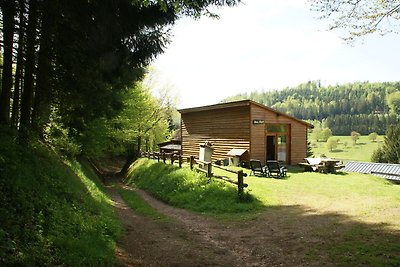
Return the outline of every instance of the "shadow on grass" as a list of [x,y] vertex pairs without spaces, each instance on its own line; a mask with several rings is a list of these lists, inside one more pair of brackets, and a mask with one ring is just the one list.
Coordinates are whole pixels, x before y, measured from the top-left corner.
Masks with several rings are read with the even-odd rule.
[[[253,236],[252,245],[254,251],[266,258],[271,266],[280,265],[283,260],[283,265],[338,266],[400,266],[400,231],[391,229],[390,225],[384,223],[370,224],[359,221],[346,215],[335,213],[321,213],[315,210],[299,205],[294,206],[279,206],[267,207],[262,215],[249,228],[241,229],[245,235]],[[284,251],[284,259],[282,259],[282,251]]]
[[[394,226],[384,223],[367,223],[344,214],[332,212],[324,212],[300,205],[286,205],[269,206],[255,196],[247,194],[248,198],[246,202],[238,201],[235,187],[224,182],[211,180],[197,173],[187,170],[180,169],[175,166],[145,160],[136,164],[131,171],[131,175],[126,182],[133,183],[161,200],[175,206],[208,214],[225,214],[227,219],[225,223],[234,225],[230,227],[224,227],[220,235],[226,235],[226,240],[236,240],[243,247],[250,248],[251,254],[249,260],[270,266],[280,265],[289,266],[333,266],[400,266],[400,231],[398,225]],[[388,210],[395,216],[398,209]],[[257,218],[249,216],[245,216],[250,214],[258,214]],[[338,175],[348,175],[344,172],[338,172]],[[235,220],[238,216],[246,220]],[[329,206],[324,208],[329,211]]]
[[333,153],[337,153],[344,152],[344,150],[342,149],[333,149],[329,152]]

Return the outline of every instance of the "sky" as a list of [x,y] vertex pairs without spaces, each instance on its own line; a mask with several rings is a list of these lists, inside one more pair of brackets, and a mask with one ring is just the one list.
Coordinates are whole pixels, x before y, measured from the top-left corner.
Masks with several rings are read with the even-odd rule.
[[400,43],[400,35],[368,36],[352,45],[345,43],[338,32],[327,31],[327,22],[317,19],[319,14],[312,12],[304,0],[245,0],[236,7],[225,7],[214,10],[220,16],[219,20],[206,17],[197,20],[186,18],[180,19],[171,30],[171,41],[164,53],[157,57],[152,65],[158,86],[168,87],[178,100],[177,108],[188,108],[219,103],[224,98],[240,93],[275,90],[297,85],[312,80],[321,80],[322,85],[331,85],[362,81],[379,82],[400,80],[400,55],[397,51]]

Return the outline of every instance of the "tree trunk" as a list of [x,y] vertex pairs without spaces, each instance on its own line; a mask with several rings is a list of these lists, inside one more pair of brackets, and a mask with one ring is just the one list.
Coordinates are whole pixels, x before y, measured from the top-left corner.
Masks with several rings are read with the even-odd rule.
[[21,112],[20,127],[20,131],[24,132],[30,129],[31,121],[31,115],[32,103],[34,92],[34,81],[35,59],[36,36],[37,24],[37,0],[31,0],[29,4],[29,13],[27,31],[27,46],[25,70],[24,80],[24,84],[23,93],[21,101]]
[[141,140],[141,136],[138,136],[137,139],[137,146],[135,150],[134,144],[132,151],[128,152],[128,155],[126,161],[119,174],[123,176],[121,177],[125,177],[127,174],[127,172],[132,163],[138,159],[140,154]]
[[19,36],[18,44],[17,57],[16,71],[15,78],[15,83],[13,99],[12,113],[11,122],[11,126],[16,129],[18,126],[20,110],[20,101],[22,85],[23,76],[24,58],[24,48],[25,40],[24,36],[25,32],[25,5],[24,0],[20,0],[19,2],[20,14],[19,19],[20,19],[18,36]]
[[36,131],[40,138],[43,138],[45,125],[49,119],[51,111],[51,103],[53,94],[51,76],[52,78],[52,65],[53,53],[52,48],[53,40],[53,36],[56,24],[54,15],[55,15],[54,5],[57,0],[43,0],[43,15],[40,40],[40,48],[38,56],[38,61],[37,78],[34,103],[33,105],[32,122],[33,129]]
[[15,0],[5,1],[1,2],[1,6],[3,15],[3,34],[4,48],[3,63],[2,84],[2,88],[0,98],[0,123],[4,124],[8,124],[10,116],[10,101],[12,85],[13,85],[12,68],[13,44],[14,28]]

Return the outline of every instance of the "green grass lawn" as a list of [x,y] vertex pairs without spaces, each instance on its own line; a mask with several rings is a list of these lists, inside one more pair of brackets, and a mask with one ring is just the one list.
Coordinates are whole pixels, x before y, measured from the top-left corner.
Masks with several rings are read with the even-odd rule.
[[[371,157],[373,152],[382,144],[383,140],[383,136],[379,136],[376,142],[373,142],[368,139],[368,136],[361,136],[356,145],[354,146],[350,136],[336,136],[334,137],[340,139],[338,147],[334,151],[329,151],[326,145],[326,142],[318,142],[312,141],[311,145],[314,156],[318,156],[324,154],[329,157],[340,159],[346,162],[356,160],[354,161],[358,161],[371,162]],[[347,144],[345,147],[345,142]]]
[[[246,222],[271,227],[282,233],[283,238],[287,238],[292,247],[306,247],[301,257],[307,262],[323,264],[334,263],[333,266],[400,266],[400,185],[396,185],[374,176],[354,173],[327,174],[303,172],[298,168],[290,168],[286,179],[279,179],[249,176],[245,177],[245,182],[249,185],[246,191],[249,196],[247,203],[240,203],[236,196],[236,186],[213,178],[208,182],[198,174],[186,169],[180,170],[175,166],[161,165],[151,160],[141,159],[133,171],[133,178],[128,181],[143,187],[143,182],[150,172],[156,179],[147,180],[156,190],[150,192],[157,197],[157,190],[162,191],[162,197],[170,204],[211,215],[217,215],[226,222],[238,222],[244,230],[250,226]],[[237,179],[236,175],[213,167],[214,174],[226,176],[233,180]],[[180,186],[185,193],[177,194]],[[181,183],[189,178],[184,187]],[[200,183],[193,182],[200,178]],[[237,167],[229,167],[238,171]],[[171,184],[175,185],[166,190]],[[143,178],[137,177],[144,174]],[[211,190],[206,190],[208,186]]]

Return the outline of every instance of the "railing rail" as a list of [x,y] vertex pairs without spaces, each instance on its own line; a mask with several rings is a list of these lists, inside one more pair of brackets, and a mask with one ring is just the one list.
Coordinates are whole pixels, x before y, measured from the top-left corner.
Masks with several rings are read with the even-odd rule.
[[[211,162],[202,161],[198,159],[197,160],[194,156],[190,156],[186,158],[186,159],[189,164],[191,170],[195,169],[197,171],[204,173],[207,177],[220,179],[227,182],[237,185],[238,189],[238,195],[239,199],[243,199],[244,193],[244,188],[248,187],[248,184],[244,183],[243,178],[247,176],[247,174],[243,172],[243,170],[236,171],[214,164]],[[182,168],[182,165],[184,157],[181,155],[176,153],[156,152],[142,152],[141,155],[150,159],[156,159],[159,163],[161,159],[163,163],[167,163],[167,160],[169,160],[172,165],[177,159],[178,161],[179,168]],[[216,175],[212,173],[212,167],[218,168],[227,172],[233,173],[237,175],[237,181],[235,181],[226,176]]]

